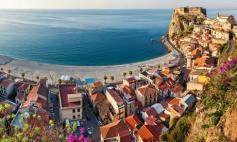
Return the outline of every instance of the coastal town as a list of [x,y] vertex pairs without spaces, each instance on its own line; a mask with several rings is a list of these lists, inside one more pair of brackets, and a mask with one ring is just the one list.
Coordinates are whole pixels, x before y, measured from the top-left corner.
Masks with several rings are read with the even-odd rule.
[[[177,124],[177,120],[190,113],[199,111],[195,106],[200,100],[199,94],[203,92],[210,80],[210,74],[218,72],[219,56],[224,47],[227,47],[226,54],[229,55],[233,52],[237,35],[237,24],[233,15],[219,15],[213,19],[207,17],[206,9],[199,7],[182,7],[174,10],[168,33],[162,37],[162,41],[172,54],[172,59],[166,62],[149,65],[137,66],[137,71],[132,70],[120,73],[120,79],[112,74],[104,74],[103,79],[91,78],[76,78],[69,75],[62,75],[56,82],[50,81],[49,83],[50,78],[38,76],[33,80],[27,78],[24,72],[16,77],[11,69],[7,69],[2,66],[0,72],[0,128],[6,128],[9,135],[17,128],[18,131],[26,129],[27,124],[31,123],[35,126],[30,130],[36,132],[40,137],[40,133],[49,133],[53,141],[84,142],[92,141],[97,142],[159,142],[161,135]],[[36,140],[27,140],[30,141],[38,141]]]

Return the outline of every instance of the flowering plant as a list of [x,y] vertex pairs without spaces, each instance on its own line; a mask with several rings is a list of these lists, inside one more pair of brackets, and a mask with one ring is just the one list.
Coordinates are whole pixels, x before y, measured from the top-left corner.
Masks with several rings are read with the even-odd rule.
[[219,68],[219,72],[220,74],[224,74],[225,72],[229,70],[234,66],[237,64],[237,57],[235,57],[223,63],[221,67]]

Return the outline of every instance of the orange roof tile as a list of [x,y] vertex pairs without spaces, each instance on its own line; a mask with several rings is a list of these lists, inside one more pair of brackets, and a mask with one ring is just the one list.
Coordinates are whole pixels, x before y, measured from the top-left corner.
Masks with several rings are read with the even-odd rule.
[[175,93],[183,92],[184,88],[182,85],[178,84],[177,84],[170,90]]
[[68,99],[68,95],[71,94],[77,94],[77,88],[76,84],[62,84],[60,85],[59,86],[59,92],[61,101],[62,107],[71,107],[80,105],[82,102],[79,101],[75,102],[69,102]]
[[136,128],[136,126],[142,124],[138,117],[135,115],[130,115],[132,116],[127,116],[129,117],[125,118],[125,121],[130,128],[130,129],[134,131]]
[[27,101],[34,101],[40,104],[41,104],[42,108],[47,108],[48,102],[48,90],[46,86],[44,84],[40,83],[38,84],[32,88],[32,89],[27,97]]
[[156,87],[150,84],[149,85],[143,86],[139,88],[138,87],[138,91],[143,95],[146,96],[150,96],[151,94],[155,94],[157,91],[157,89],[155,88]]
[[145,109],[146,114],[149,116],[157,117],[158,115],[158,114],[155,109],[156,108],[150,107],[149,107]]
[[101,133],[101,135],[104,140],[117,137],[119,136],[121,140],[121,141],[126,142],[130,142],[132,141],[128,127],[126,125],[123,120],[118,120],[116,121],[111,123],[104,126],[100,127]]
[[123,88],[123,92],[125,92],[125,93],[130,95],[133,96],[135,95],[135,91],[130,87],[128,86],[124,86]]
[[6,88],[13,82],[7,79],[3,79],[5,80],[1,81],[0,85],[5,88]]
[[99,88],[103,86],[103,83],[101,81],[98,81],[94,82],[93,86],[94,84],[94,88]]
[[162,126],[152,125],[144,125],[139,129],[138,133],[139,137],[144,141],[142,142],[158,141],[159,141],[159,137],[162,132],[162,130],[164,126],[160,125]]
[[178,105],[180,104],[181,99],[177,98],[173,98],[172,100],[168,102],[168,104],[169,106]]
[[97,93],[95,93],[91,95],[91,99],[93,103],[97,104],[105,100],[106,99],[105,95],[99,92]]
[[116,102],[119,106],[120,105],[123,104],[123,100],[120,96],[116,91],[112,89],[109,89],[107,90],[112,97]]

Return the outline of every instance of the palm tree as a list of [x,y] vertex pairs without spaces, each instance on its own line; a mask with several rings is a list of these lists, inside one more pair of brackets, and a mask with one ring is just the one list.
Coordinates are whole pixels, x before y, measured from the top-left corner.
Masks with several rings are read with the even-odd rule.
[[114,80],[114,76],[111,76],[110,78],[113,83]]
[[129,75],[132,76],[133,72],[131,71],[129,71]]
[[38,76],[36,76],[37,81],[41,78]]
[[126,77],[127,73],[125,72],[123,73],[124,79]]
[[21,75],[24,81],[25,73],[22,73]]
[[62,84],[62,80],[60,79],[58,79],[58,84]]
[[157,67],[159,70],[161,68],[160,64],[158,64]]
[[8,76],[10,76],[11,72],[10,68],[8,71]]
[[105,84],[106,82],[106,81],[108,78],[105,74],[104,78]]
[[140,68],[140,72],[142,73],[143,72],[143,68]]
[[4,69],[3,68],[2,66],[1,69],[2,73]]

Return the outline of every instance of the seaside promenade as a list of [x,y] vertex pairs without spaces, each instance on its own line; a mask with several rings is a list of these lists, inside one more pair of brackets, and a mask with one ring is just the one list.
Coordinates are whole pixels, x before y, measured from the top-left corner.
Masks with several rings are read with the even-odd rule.
[[4,56],[0,56],[0,65],[4,70],[5,71],[11,70],[11,74],[20,77],[22,73],[25,73],[25,78],[32,80],[36,80],[37,76],[42,77],[47,77],[49,82],[49,83],[53,83],[57,82],[59,78],[63,75],[67,75],[71,76],[75,78],[93,78],[101,80],[103,80],[104,76],[114,76],[114,81],[118,81],[122,79],[123,77],[123,73],[125,72],[128,74],[129,71],[132,71],[135,75],[139,73],[140,68],[139,67],[143,66],[148,67],[160,65],[161,67],[170,66],[174,64],[178,64],[182,58],[181,55],[177,49],[171,45],[167,38],[163,41],[163,42],[166,47],[172,51],[163,56],[152,59],[145,61],[135,63],[119,65],[105,66],[69,66],[49,64],[23,60],[15,59]]

